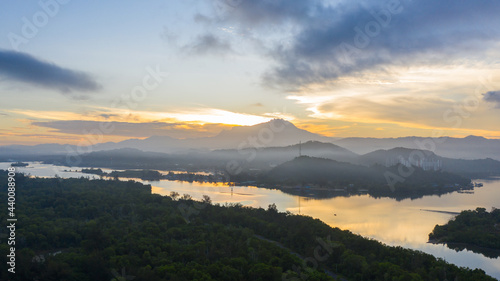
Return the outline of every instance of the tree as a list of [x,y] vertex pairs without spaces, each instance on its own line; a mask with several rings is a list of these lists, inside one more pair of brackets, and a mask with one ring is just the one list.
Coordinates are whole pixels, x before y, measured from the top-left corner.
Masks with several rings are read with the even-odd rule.
[[202,202],[207,204],[211,204],[212,202],[211,198],[207,195],[203,195],[203,197]]
[[181,195],[177,192],[173,191],[170,193],[170,197],[174,200],[175,200]]
[[268,211],[272,212],[277,213],[278,211],[277,207],[275,203],[271,203],[273,204],[268,205]]

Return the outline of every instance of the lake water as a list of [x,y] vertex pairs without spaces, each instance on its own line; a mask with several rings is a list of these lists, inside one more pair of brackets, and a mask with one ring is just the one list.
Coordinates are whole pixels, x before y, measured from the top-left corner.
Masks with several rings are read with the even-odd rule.
[[[267,208],[270,204],[275,203],[279,210],[305,215],[320,219],[329,225],[349,230],[354,233],[377,240],[389,245],[405,247],[422,251],[444,259],[449,262],[461,266],[472,268],[480,268],[495,278],[500,279],[500,259],[491,259],[467,250],[457,252],[442,245],[427,244],[428,236],[436,224],[444,224],[454,216],[449,214],[425,211],[423,210],[434,210],[456,212],[483,207],[489,211],[493,207],[500,208],[500,179],[494,180],[475,180],[485,185],[475,189],[473,194],[461,193],[456,192],[439,196],[426,196],[420,199],[399,201],[389,198],[382,198],[376,199],[367,195],[321,199],[312,199],[307,197],[291,195],[278,190],[241,186],[231,187],[223,184],[193,183],[166,180],[149,182],[137,180],[146,184],[151,184],[153,192],[163,195],[169,195],[173,190],[181,194],[188,194],[197,199],[201,199],[203,195],[208,195],[214,203],[240,203],[246,206]],[[78,172],[64,172],[65,169],[75,170],[75,168],[60,167],[31,162],[29,167],[23,168],[17,168],[18,171],[41,177],[53,177],[57,175],[63,178],[89,176]],[[11,163],[0,163],[0,169],[6,169]],[[107,172],[112,170],[102,169]]]

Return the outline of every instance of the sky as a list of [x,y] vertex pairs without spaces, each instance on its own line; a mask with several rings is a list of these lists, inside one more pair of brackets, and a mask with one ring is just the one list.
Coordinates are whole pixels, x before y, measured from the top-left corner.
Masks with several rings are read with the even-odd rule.
[[266,122],[274,118],[283,118],[306,130],[331,137],[478,136],[500,139],[500,16],[500,2],[494,0],[476,1],[390,0],[386,1],[318,0],[185,0],[115,1],[42,0],[38,1],[3,1],[0,5],[0,145],[51,143],[80,144],[91,137],[100,141],[119,141],[131,138],[145,138],[155,135],[188,138],[213,136],[234,126],[246,126]]

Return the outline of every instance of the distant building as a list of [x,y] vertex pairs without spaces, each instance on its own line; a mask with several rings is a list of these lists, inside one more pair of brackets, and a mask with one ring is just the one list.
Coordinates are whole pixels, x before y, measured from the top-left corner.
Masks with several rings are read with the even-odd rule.
[[406,159],[400,155],[399,157],[395,157],[386,159],[386,165],[387,167],[392,166],[399,164],[401,164],[407,167],[412,167],[412,166],[421,168],[422,169],[428,171],[437,171],[442,169],[442,161],[438,159],[432,159],[434,158],[426,159]]

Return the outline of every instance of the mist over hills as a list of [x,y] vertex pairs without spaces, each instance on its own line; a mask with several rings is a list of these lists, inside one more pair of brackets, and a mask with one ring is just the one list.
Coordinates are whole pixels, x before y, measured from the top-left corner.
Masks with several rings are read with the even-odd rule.
[[422,168],[426,170],[438,170],[462,175],[475,178],[500,175],[500,162],[491,158],[470,160],[466,159],[456,159],[440,156],[429,150],[421,150],[398,147],[387,150],[379,150],[362,155],[358,159],[359,163],[368,166],[377,165],[391,166],[401,164],[408,166],[413,166]]
[[[163,170],[174,169],[185,169],[189,170],[204,169],[215,169],[224,170],[229,162],[236,162],[241,169],[267,170],[282,163],[292,160],[300,154],[327,158],[345,162],[357,162],[359,155],[333,144],[310,141],[309,142],[281,147],[274,147],[260,148],[230,149],[207,151],[194,150],[181,153],[172,153],[150,152],[132,148],[123,148],[93,152],[84,154],[78,156],[78,166],[107,167],[111,168],[132,169],[142,168]],[[66,165],[66,155],[55,155],[44,157],[40,159],[47,163]]]
[[463,138],[442,137],[436,138],[414,137],[388,138],[346,138],[333,141],[336,144],[359,154],[364,154],[378,150],[386,150],[398,147],[402,147],[412,149],[429,150],[434,152],[438,155],[445,157],[459,159],[478,159],[491,158],[496,160],[500,160],[500,139],[487,139],[483,137],[473,136]]
[[88,148],[79,148],[74,145],[46,144],[31,146],[14,145],[8,146],[0,146],[0,156],[43,155],[51,155],[72,153],[80,151],[87,152],[118,149],[125,148],[133,148],[145,151],[168,153],[185,153],[191,150],[206,151],[217,149],[235,149],[286,146],[308,141],[330,142],[336,139],[312,133],[298,128],[290,122],[280,119],[274,119],[267,122],[251,126],[238,126],[221,132],[217,135],[212,137],[182,139],[178,139],[167,136],[152,136],[145,139],[130,139],[116,143],[112,142],[102,143],[96,144]]
[[224,130],[215,136],[211,137],[184,139],[177,139],[166,136],[153,136],[143,140],[137,139],[131,139],[116,143],[108,143],[96,145],[96,150],[104,150],[120,148],[135,148],[147,151],[151,151],[169,153],[174,153],[185,152],[192,149],[206,151],[217,149],[238,149],[254,147],[261,147],[284,146],[295,144],[304,141],[312,140],[317,141],[330,142],[334,139],[309,132],[298,128],[290,122],[280,119],[274,119],[270,121],[252,126],[236,126],[228,130]]
[[[303,182],[323,184],[327,184],[328,181],[335,182],[347,185],[349,183],[361,183],[365,186],[368,186],[387,183],[384,174],[385,171],[391,171],[396,174],[398,173],[396,166],[388,167],[381,165],[364,166],[351,164],[323,158],[305,156],[301,156],[289,161],[288,161],[272,169],[266,176],[267,180],[275,182],[288,182],[292,183]],[[425,171],[422,169],[416,169],[415,173],[406,178],[406,183],[416,183],[420,184],[429,182],[421,179],[422,175],[428,177],[432,176],[435,183],[443,184],[447,182],[460,182],[463,184],[467,183],[467,180],[459,176],[448,173],[443,174],[447,176],[442,178],[443,172]]]
[[[73,145],[49,144],[43,144],[32,146],[13,145],[9,146],[0,146],[0,160],[37,160],[44,156],[63,155],[82,155],[94,152],[130,148],[148,152],[188,155],[201,161],[210,154],[209,159],[227,160],[231,159],[248,162],[277,164],[290,160],[299,155],[299,143],[302,143],[301,147],[303,155],[326,158],[344,162],[366,164],[370,163],[369,156],[358,159],[358,155],[369,153],[379,150],[387,150],[399,147],[409,149],[428,150],[441,157],[456,159],[461,158],[470,160],[490,158],[494,160],[500,160],[500,140],[473,136],[462,138],[453,138],[449,137],[435,138],[410,137],[398,138],[351,138],[337,139],[315,134],[299,128],[290,122],[280,119],[276,119],[252,126],[237,126],[211,137],[184,139],[178,139],[166,136],[154,136],[144,139],[131,139],[115,143],[111,142],[97,144],[87,147],[80,147]],[[384,164],[384,159],[373,162]]]
[[236,149],[216,150],[211,153],[210,157],[220,157],[221,159],[253,162],[267,165],[271,167],[293,159],[298,156],[303,155],[333,159],[343,162],[356,163],[359,155],[351,151],[334,144],[315,141],[308,141],[304,143],[299,143],[292,145],[278,147],[252,148]]
[[[430,151],[402,148],[396,148],[388,150],[379,150],[362,155],[358,155],[334,144],[309,141],[304,143],[281,147],[234,149],[208,151],[194,151],[170,154],[155,152],[145,152],[137,149],[125,148],[103,151],[98,151],[78,156],[78,166],[103,167],[125,169],[142,169],[173,170],[182,169],[191,171],[202,170],[217,170],[222,171],[226,170],[229,164],[237,166],[241,171],[257,173],[268,171],[275,167],[301,156],[331,160],[348,165],[355,165],[368,168],[373,166],[392,167],[399,165],[411,166],[427,171],[437,171],[448,172],[472,178],[481,178],[500,175],[500,162],[491,158],[474,160],[456,159],[441,157]],[[66,165],[66,156],[48,156],[42,160],[48,163]],[[362,176],[364,168],[360,168],[358,176]]]
[[366,192],[373,196],[393,197],[399,200],[407,198],[419,198],[427,194],[443,194],[456,190],[455,185],[463,187],[469,186],[470,180],[460,175],[442,171],[427,171],[416,167],[412,173],[399,182],[390,187],[387,178],[387,174],[398,175],[398,166],[386,167],[381,165],[365,166],[350,164],[328,159],[305,156],[301,156],[277,166],[262,176],[259,182],[282,185],[286,187],[283,191],[293,193],[299,191],[298,187],[303,187],[322,190],[323,196],[329,197]]

